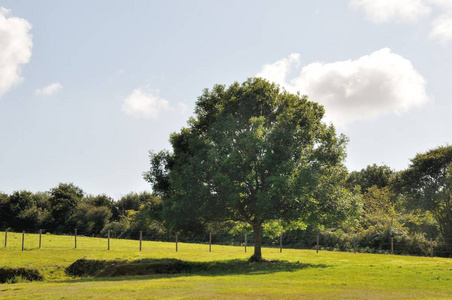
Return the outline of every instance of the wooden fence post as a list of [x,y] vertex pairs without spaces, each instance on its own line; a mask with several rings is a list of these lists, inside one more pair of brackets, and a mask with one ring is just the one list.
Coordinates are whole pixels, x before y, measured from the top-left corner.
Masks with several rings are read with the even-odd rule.
[[22,251],[24,251],[24,239],[25,231],[23,231],[22,234]]
[[319,251],[319,234],[317,234],[317,238],[316,253],[320,252]]
[[354,254],[356,254],[356,241],[354,238],[353,242],[353,246]]
[[280,234],[280,253],[282,253],[282,234]]
[[247,235],[245,232],[245,254],[247,251]]
[[175,240],[176,252],[178,252],[178,234],[176,234]]
[[7,239],[8,229],[5,229],[5,245],[4,245],[6,249],[7,245]]
[[39,234],[39,248],[41,248],[42,242],[41,244],[42,238],[42,229],[40,229]]
[[212,239],[212,235],[213,234],[209,233],[209,252],[211,252],[211,247]]
[[139,251],[142,251],[142,231],[140,231],[140,237],[139,235],[140,240],[139,247]]
[[75,229],[74,234],[74,241],[75,245],[74,247],[76,250],[77,246],[77,229]]
[[108,230],[108,245],[107,250],[110,250],[110,230]]
[[391,238],[391,255],[393,255],[394,245],[394,240],[392,236]]

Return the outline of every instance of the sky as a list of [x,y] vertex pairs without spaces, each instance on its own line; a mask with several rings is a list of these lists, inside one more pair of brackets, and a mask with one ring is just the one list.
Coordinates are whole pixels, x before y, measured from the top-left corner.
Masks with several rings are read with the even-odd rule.
[[144,0],[98,1],[2,0],[0,4],[0,191],[10,193],[15,190],[46,191],[62,182],[71,182],[79,186],[88,194],[106,194],[118,199],[129,192],[150,191],[150,186],[141,176],[149,167],[148,150],[170,149],[169,135],[185,126],[203,89],[259,76],[274,82],[291,92],[299,92],[326,107],[325,122],[330,122],[349,138],[346,165],[350,171],[362,169],[371,164],[386,165],[395,170],[405,169],[416,154],[452,142],[452,0],[381,0],[253,1],[249,0],[211,1],[158,1]]

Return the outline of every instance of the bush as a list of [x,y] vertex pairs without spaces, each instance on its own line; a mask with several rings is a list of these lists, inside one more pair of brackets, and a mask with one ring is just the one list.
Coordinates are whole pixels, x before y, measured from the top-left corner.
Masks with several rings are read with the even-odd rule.
[[39,273],[39,271],[35,269],[15,268],[0,268],[0,283],[14,283],[24,281],[39,281],[43,280],[43,276]]
[[96,275],[110,265],[114,265],[120,262],[112,261],[93,260],[79,259],[72,264],[66,268],[66,273],[71,276],[84,277],[88,277]]
[[174,259],[148,259],[132,261],[131,262],[118,260],[112,261],[93,260],[79,259],[66,268],[66,273],[71,276],[84,277],[104,277],[127,276],[141,275],[162,274],[169,274],[188,273],[192,270],[192,266],[190,263]]

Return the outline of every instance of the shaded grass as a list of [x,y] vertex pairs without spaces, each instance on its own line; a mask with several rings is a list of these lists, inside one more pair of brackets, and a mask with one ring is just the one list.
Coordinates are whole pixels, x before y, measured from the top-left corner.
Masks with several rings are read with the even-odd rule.
[[237,274],[264,274],[284,271],[289,272],[306,268],[326,268],[327,266],[323,264],[316,265],[310,264],[302,264],[298,262],[278,261],[252,262],[244,260],[215,261],[207,262],[196,262],[184,261],[176,259],[143,259],[132,261],[128,261],[114,260],[110,261],[104,260],[92,260],[80,259],[66,268],[66,273],[71,276],[86,277],[90,276],[95,277],[108,277],[129,276],[162,274],[197,274],[205,276],[219,276]]

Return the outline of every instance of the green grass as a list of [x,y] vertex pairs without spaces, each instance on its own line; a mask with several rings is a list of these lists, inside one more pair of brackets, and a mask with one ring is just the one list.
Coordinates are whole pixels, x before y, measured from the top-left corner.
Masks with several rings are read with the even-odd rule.
[[[452,298],[452,259],[334,252],[303,250],[284,249],[282,254],[278,249],[263,248],[264,257],[271,260],[280,260],[271,268],[245,262],[252,252],[251,246],[246,254],[243,247],[221,246],[213,245],[210,254],[207,245],[179,243],[179,252],[175,252],[175,243],[151,242],[143,242],[143,251],[138,251],[139,241],[111,239],[111,250],[107,252],[107,239],[78,237],[78,249],[74,249],[73,237],[65,236],[43,235],[42,248],[38,249],[38,235],[26,234],[25,239],[25,251],[21,252],[21,234],[8,232],[8,247],[4,248],[4,233],[0,233],[0,267],[17,267],[36,268],[45,276],[45,282],[30,282],[0,285],[0,298],[9,299],[82,299],[117,298],[126,299],[173,298],[214,299],[223,298],[357,298]],[[73,278],[66,275],[63,269],[82,257],[101,260],[127,260],[172,258],[190,262],[210,263],[215,266],[211,272],[205,271],[197,273],[183,274],[98,278]]]

